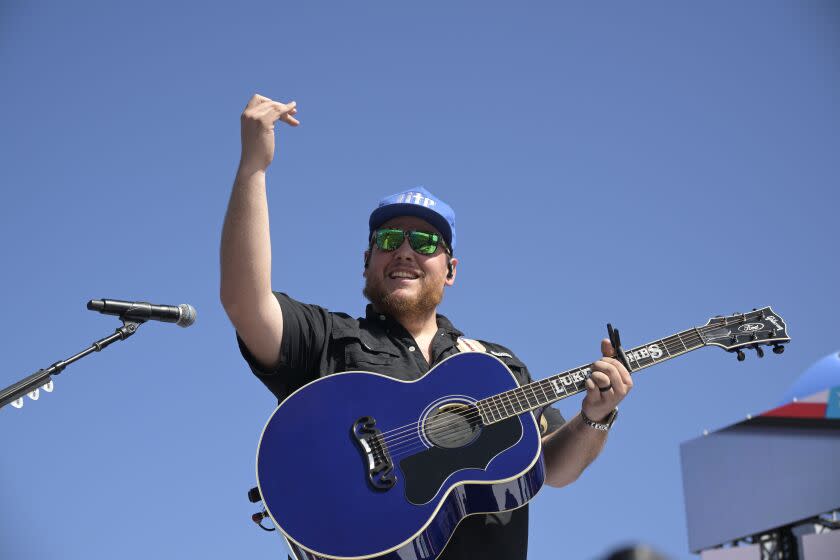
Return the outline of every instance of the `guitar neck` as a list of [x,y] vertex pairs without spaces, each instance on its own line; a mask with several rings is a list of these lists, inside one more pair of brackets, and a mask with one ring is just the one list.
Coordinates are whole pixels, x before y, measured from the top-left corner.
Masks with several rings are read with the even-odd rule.
[[[592,374],[590,364],[587,364],[482,400],[477,403],[484,424],[491,424],[523,413],[541,408],[586,390],[585,382]],[[693,328],[625,351],[631,374],[640,370],[665,361],[699,348],[706,344],[698,328]]]

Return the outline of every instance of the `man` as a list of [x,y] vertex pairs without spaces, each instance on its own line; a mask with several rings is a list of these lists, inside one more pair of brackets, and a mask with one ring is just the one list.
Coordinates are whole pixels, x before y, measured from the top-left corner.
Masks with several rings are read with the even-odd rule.
[[[419,378],[440,361],[460,351],[486,351],[498,357],[511,369],[520,384],[531,382],[528,370],[510,351],[500,345],[468,339],[444,317],[436,313],[446,287],[455,284],[459,261],[454,255],[456,236],[454,212],[442,201],[421,187],[385,198],[369,217],[370,237],[364,256],[365,295],[370,301],[365,317],[357,319],[300,302],[271,290],[271,256],[265,175],[274,155],[274,127],[278,120],[297,127],[296,102],[285,104],[255,94],[241,116],[242,154],[222,233],[221,254],[221,300],[239,336],[241,351],[256,375],[281,400],[295,390],[322,375],[349,370],[373,371],[407,380]],[[581,412],[565,424],[558,410],[549,407],[543,414],[541,425],[547,484],[558,488],[574,481],[601,451],[617,405],[633,386],[629,374],[614,355],[608,340],[601,342],[602,358],[594,362]],[[514,511],[466,517],[458,527],[440,558],[525,559],[527,552],[527,506]]]

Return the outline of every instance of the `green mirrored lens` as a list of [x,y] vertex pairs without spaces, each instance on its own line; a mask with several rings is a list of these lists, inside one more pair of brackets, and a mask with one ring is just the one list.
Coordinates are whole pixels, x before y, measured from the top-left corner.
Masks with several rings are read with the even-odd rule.
[[385,229],[376,231],[376,243],[379,248],[384,251],[392,251],[397,249],[403,242],[405,235],[402,230],[394,229]]
[[440,236],[436,234],[427,232],[415,231],[406,232],[399,229],[382,229],[375,232],[375,239],[377,247],[383,251],[393,251],[399,248],[402,244],[406,236],[409,238],[409,243],[413,250],[420,254],[429,255],[434,254],[440,241]]
[[419,253],[427,255],[432,254],[436,251],[439,240],[439,236],[436,234],[417,231],[411,231],[409,234],[409,242],[412,248]]

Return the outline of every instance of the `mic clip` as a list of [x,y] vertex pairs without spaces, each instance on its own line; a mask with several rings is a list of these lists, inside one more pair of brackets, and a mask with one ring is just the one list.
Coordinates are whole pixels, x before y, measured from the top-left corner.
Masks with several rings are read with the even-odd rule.
[[[107,346],[117,339],[124,340],[136,333],[139,326],[145,322],[145,320],[139,319],[128,319],[123,316],[120,316],[123,325],[115,330],[115,334],[105,339],[94,342],[91,347],[94,351],[99,352]],[[64,367],[61,367],[57,373],[61,371]]]
[[[122,321],[123,325],[115,330],[119,336],[120,340],[124,340],[135,333],[141,324],[145,323],[145,320],[137,319],[128,319],[123,316],[120,316],[120,320]],[[96,351],[100,351],[101,349],[100,345],[96,345]]]

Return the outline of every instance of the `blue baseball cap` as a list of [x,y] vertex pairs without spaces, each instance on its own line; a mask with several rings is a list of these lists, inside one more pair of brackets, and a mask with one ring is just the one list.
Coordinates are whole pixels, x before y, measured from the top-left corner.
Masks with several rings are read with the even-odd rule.
[[455,242],[455,214],[451,207],[421,186],[410,189],[388,196],[379,201],[378,207],[371,213],[369,221],[369,235],[386,222],[393,218],[400,216],[415,216],[428,222],[440,232],[450,250],[454,250]]

